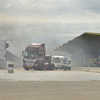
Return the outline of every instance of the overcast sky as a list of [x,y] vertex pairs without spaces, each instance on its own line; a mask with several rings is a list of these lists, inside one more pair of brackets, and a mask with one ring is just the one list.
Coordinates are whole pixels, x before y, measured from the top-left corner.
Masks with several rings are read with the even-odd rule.
[[32,42],[34,42],[45,43],[47,47],[50,46],[57,46],[67,42],[67,41],[71,40],[77,36],[78,36],[85,32],[93,32],[100,33],[100,0],[0,0],[0,34],[4,34],[6,35],[1,35],[1,39],[11,39],[14,41],[11,43],[11,47],[9,47],[9,50],[17,54],[19,51],[19,55],[26,46]]

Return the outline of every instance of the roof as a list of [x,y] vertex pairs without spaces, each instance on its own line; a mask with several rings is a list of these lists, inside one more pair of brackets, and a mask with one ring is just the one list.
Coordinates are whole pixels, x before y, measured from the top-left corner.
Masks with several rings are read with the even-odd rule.
[[37,46],[41,45],[42,46],[46,44],[42,43],[31,43],[31,45],[36,45]]
[[55,51],[60,51],[69,53],[74,56],[74,57],[79,59],[82,58],[97,58],[98,56],[98,50],[100,50],[100,33],[84,32],[86,33],[81,34],[80,36],[76,37],[72,40],[71,40],[66,43],[62,43],[64,44],[58,47],[56,47]]
[[100,35],[100,33],[96,33],[86,32],[84,34],[96,35]]
[[64,56],[57,56],[55,55],[51,57],[56,58],[58,57],[59,58],[64,58]]
[[56,58],[60,58],[58,59],[66,58],[70,60],[71,60],[71,58],[63,56],[59,56],[55,55],[51,57]]

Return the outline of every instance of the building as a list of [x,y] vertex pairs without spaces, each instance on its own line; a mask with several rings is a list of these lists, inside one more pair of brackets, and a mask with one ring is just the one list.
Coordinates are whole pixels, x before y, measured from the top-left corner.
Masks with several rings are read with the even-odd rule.
[[72,40],[67,42],[68,43],[65,43],[61,46],[58,47],[54,50],[59,51],[61,51],[66,52],[71,54],[73,59],[75,59],[72,61],[77,61],[78,64],[85,62],[85,63],[88,62],[96,63],[98,62],[99,64],[100,50],[100,33],[92,33],[86,32],[81,35],[77,37]]

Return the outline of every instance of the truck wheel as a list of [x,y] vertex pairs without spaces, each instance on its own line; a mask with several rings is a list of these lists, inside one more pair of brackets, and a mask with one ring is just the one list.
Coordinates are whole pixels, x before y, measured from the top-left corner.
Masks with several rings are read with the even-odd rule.
[[25,70],[29,70],[29,68],[24,68]]
[[50,70],[51,69],[51,65],[49,64],[48,63],[47,70]]
[[44,69],[44,65],[42,63],[40,66],[41,71],[42,70]]
[[26,69],[24,70],[28,70],[30,69]]
[[64,71],[66,71],[66,68],[64,68]]
[[25,66],[22,67],[26,70],[28,70],[30,69]]
[[68,69],[71,70],[71,67]]
[[42,64],[38,64],[38,66],[37,70],[43,70],[44,69],[44,65]]
[[52,65],[50,65],[50,70],[52,70]]
[[55,68],[54,64],[52,64],[52,70],[56,69]]
[[54,70],[54,66],[52,66],[52,70]]

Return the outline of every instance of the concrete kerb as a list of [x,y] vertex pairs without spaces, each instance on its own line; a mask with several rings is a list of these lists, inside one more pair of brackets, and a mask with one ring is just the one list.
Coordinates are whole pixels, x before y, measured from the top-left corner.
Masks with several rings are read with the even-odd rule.
[[100,68],[96,67],[84,67],[80,70],[82,71],[93,72],[100,73]]

